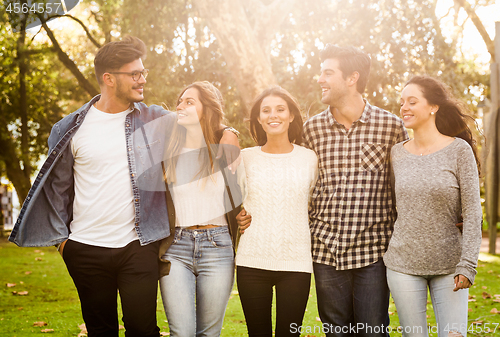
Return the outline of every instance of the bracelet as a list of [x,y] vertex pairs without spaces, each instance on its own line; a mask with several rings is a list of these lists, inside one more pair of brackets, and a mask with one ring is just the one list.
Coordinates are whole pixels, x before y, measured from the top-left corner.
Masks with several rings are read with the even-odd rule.
[[223,132],[225,131],[229,131],[233,133],[239,138],[240,134],[240,132],[234,128],[232,127],[227,126],[227,128],[226,126],[223,130]]

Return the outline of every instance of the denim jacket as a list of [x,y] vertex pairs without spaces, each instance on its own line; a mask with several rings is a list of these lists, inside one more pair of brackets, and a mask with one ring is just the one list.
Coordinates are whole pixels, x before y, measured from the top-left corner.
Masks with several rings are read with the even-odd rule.
[[[20,246],[49,246],[58,244],[66,240],[69,236],[69,226],[73,217],[74,186],[73,167],[74,160],[71,149],[70,141],[83,122],[90,107],[99,100],[100,94],[79,109],[62,119],[54,125],[48,140],[49,151],[48,156],[41,168],[25,200],[9,240]],[[138,186],[136,161],[142,158],[148,158],[150,143],[162,148],[169,136],[171,128],[175,119],[174,114],[165,110],[159,106],[154,105],[149,107],[142,103],[134,103],[134,110],[126,116],[125,125],[128,163],[134,199],[135,219],[135,228],[141,244],[145,245],[170,236],[170,230],[165,193],[161,191],[142,190]],[[148,135],[149,143],[138,137],[139,142],[136,142],[136,136],[144,133],[144,125],[154,120],[162,120],[162,123],[154,123],[159,126],[154,132]]]

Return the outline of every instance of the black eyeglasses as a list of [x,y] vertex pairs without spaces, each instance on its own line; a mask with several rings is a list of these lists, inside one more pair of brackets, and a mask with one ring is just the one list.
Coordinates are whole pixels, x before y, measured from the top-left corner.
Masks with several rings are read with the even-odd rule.
[[127,75],[132,76],[132,79],[136,82],[139,80],[141,75],[146,79],[148,75],[149,71],[148,69],[144,69],[143,71],[125,72],[109,72],[109,74],[123,74]]

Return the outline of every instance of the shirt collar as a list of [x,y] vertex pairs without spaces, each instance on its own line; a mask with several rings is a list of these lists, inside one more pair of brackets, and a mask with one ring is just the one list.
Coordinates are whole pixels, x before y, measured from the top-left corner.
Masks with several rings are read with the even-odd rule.
[[[368,123],[370,119],[373,108],[368,102],[366,99],[363,99],[365,103],[365,106],[363,111],[362,114],[359,119],[352,124],[356,124],[358,122],[364,123]],[[330,105],[326,111],[327,121],[330,125],[341,125],[336,120],[333,115],[331,111],[331,107]]]

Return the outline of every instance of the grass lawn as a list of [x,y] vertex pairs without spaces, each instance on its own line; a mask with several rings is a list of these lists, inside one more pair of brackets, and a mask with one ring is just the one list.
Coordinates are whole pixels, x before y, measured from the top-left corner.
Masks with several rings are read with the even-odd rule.
[[[4,239],[0,239],[0,337],[31,336],[35,334],[48,334],[55,336],[85,336],[79,326],[84,323],[80,311],[79,301],[75,288],[62,260],[54,247],[40,248],[19,248]],[[470,335],[481,336],[500,336],[500,314],[494,314],[496,308],[500,313],[500,257],[481,253],[476,283],[470,291],[469,314]],[[246,336],[246,328],[238,294],[235,287],[227,307],[222,336]],[[303,324],[304,330],[303,336],[323,336],[320,332],[321,323],[318,317],[314,284],[312,284],[307,310]],[[168,332],[168,326],[160,298],[158,298],[157,319],[162,332]],[[395,331],[399,323],[395,306],[391,301],[390,311],[391,327]],[[428,323],[435,328],[435,320],[430,302],[428,308]],[[401,336],[400,333],[393,332],[391,336]],[[431,327],[431,336],[437,336]],[[482,330],[492,330],[486,333]],[[123,329],[120,336],[124,336]],[[474,325],[473,322],[482,322]]]

